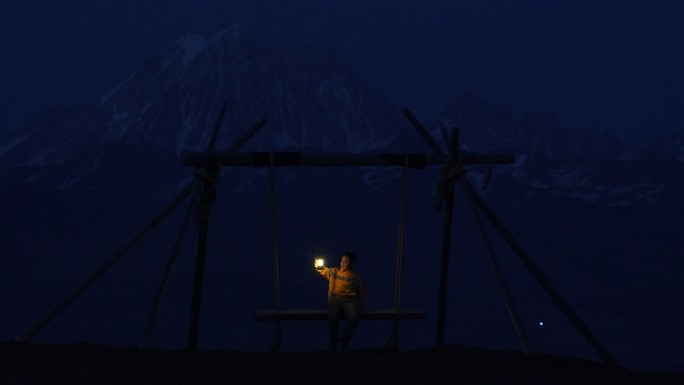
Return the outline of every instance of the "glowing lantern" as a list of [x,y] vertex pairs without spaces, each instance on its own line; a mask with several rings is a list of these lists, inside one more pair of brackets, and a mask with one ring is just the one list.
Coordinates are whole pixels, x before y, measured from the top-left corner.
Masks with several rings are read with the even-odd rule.
[[324,267],[325,262],[324,259],[320,258],[316,258],[318,259],[315,259],[315,264],[316,268],[319,268]]

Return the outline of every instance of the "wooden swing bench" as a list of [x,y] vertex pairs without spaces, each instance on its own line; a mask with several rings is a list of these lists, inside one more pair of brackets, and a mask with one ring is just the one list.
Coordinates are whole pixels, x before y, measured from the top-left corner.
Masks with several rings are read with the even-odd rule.
[[[279,316],[276,310],[271,309],[267,310],[254,310],[255,321],[323,321],[328,319],[328,311],[325,309],[312,309],[280,310]],[[372,321],[377,320],[421,320],[425,318],[426,313],[422,310],[412,309],[401,310],[393,309],[367,310],[360,314],[360,319]],[[340,319],[345,319],[343,312]]]
[[[280,325],[281,321],[327,321],[328,317],[328,309],[290,309],[278,311],[274,309],[267,310],[254,310],[254,316],[256,321],[270,321],[275,323],[276,329],[275,337],[270,351],[275,352],[279,351],[282,341],[282,333]],[[385,345],[387,349],[395,350],[398,349],[399,329],[399,320],[423,320],[426,314],[424,311],[412,309],[399,309],[393,308],[389,309],[369,310],[360,314],[360,319],[368,321],[385,320],[393,321],[391,334]],[[345,320],[343,311],[340,315],[340,319]]]

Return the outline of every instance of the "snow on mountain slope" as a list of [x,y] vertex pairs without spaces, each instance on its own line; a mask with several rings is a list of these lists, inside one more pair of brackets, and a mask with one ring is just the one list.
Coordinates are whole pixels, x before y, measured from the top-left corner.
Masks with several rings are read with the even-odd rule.
[[[111,163],[108,169],[97,165],[102,154],[115,147],[119,156],[126,157],[124,147],[153,149],[150,154],[165,153],[177,157],[183,150],[205,149],[223,102],[229,105],[216,147],[226,147],[263,115],[268,123],[248,144],[245,149],[258,150],[313,149],[322,152],[354,152],[390,150],[400,145],[399,132],[412,133],[396,108],[360,76],[349,62],[337,54],[286,42],[269,50],[235,25],[209,39],[191,35],[182,38],[166,52],[151,57],[129,78],[102,97],[99,104],[78,110],[63,108],[55,109],[28,123],[20,135],[0,139],[0,174],[11,174],[14,182],[42,183],[55,187],[99,189],[97,185],[86,181],[91,173],[106,173],[126,184],[126,171]],[[156,162],[137,154],[141,165]],[[48,179],[41,167],[53,168]],[[182,169],[179,162],[166,167]]]
[[[99,104],[79,109],[60,107],[33,119],[16,135],[0,139],[0,174],[14,183],[32,183],[57,188],[100,190],[109,188],[98,184],[99,174],[108,175],[107,185],[149,185],[149,178],[132,179],[119,158],[137,159],[134,167],[143,169],[165,159],[160,169],[148,170],[172,184],[158,186],[159,191],[175,186],[188,172],[175,160],[182,151],[205,149],[222,104],[227,102],[228,108],[217,144],[218,148],[227,146],[263,115],[268,123],[242,150],[300,150],[324,152],[354,152],[425,151],[426,147],[397,109],[359,75],[348,61],[338,54],[285,42],[272,49],[267,48],[235,25],[208,39],[192,34],[179,40],[167,51],[151,57],[132,75],[103,96]],[[448,104],[438,120],[434,136],[441,139],[443,131],[459,128],[462,148],[469,151],[514,153],[518,159],[515,165],[497,168],[528,188],[529,195],[550,194],[609,205],[655,202],[665,196],[675,197],[682,185],[683,139],[676,134],[667,135],[638,150],[613,135],[594,129],[583,131],[566,127],[549,112],[529,112],[517,118],[504,107],[488,104],[476,92],[461,92]],[[367,178],[369,186],[375,189],[380,181],[396,178],[396,172]],[[471,175],[483,179],[482,169],[474,168]]]
[[[528,196],[532,197],[541,194],[550,194],[607,205],[624,205],[653,202],[682,188],[682,165],[661,161],[682,159],[682,139],[673,134],[658,139],[638,152],[633,145],[626,144],[613,135],[595,129],[582,131],[562,126],[551,113],[526,113],[518,120],[504,107],[490,105],[473,91],[459,94],[442,113],[438,123],[448,131],[458,127],[463,148],[476,151],[495,152],[510,152],[517,155],[517,161],[515,165],[498,168],[500,172],[511,176],[528,189]],[[482,171],[474,170],[481,175]]]

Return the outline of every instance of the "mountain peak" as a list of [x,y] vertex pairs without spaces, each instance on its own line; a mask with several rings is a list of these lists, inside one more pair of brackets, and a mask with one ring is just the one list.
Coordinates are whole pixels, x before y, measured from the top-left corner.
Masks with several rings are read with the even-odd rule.
[[465,105],[468,106],[478,106],[487,105],[488,103],[483,99],[479,93],[474,90],[467,89],[459,92],[450,100],[449,106]]
[[448,131],[458,127],[463,147],[468,150],[480,150],[488,151],[509,148],[513,147],[516,137],[515,128],[517,123],[512,113],[503,107],[490,105],[476,92],[470,90],[459,92],[441,113],[439,121]]
[[189,34],[180,39],[173,44],[172,49],[179,53],[182,52],[183,56],[182,61],[183,65],[187,65],[191,61],[193,60],[196,55],[206,47],[207,43],[206,39],[202,36],[193,34]]
[[226,39],[239,39],[245,35],[245,30],[240,24],[236,23],[229,27],[224,29],[220,31],[214,35],[213,40]]
[[[29,122],[17,136],[0,141],[3,160],[12,158],[12,165],[64,166],[64,176],[51,178],[71,181],[68,186],[75,186],[98,173],[117,174],[117,162],[106,163],[110,153],[116,152],[116,157],[136,158],[138,149],[172,158],[184,150],[205,148],[221,106],[225,103],[229,105],[217,144],[218,148],[228,145],[263,115],[269,124],[245,146],[245,150],[273,150],[314,148],[318,151],[345,152],[363,152],[373,150],[396,151],[398,129],[405,123],[398,110],[358,73],[352,65],[341,57],[311,46],[283,45],[271,50],[244,32],[237,24],[208,39],[195,35],[187,35],[175,42],[169,50],[146,60],[131,77],[105,95],[98,104],[75,112],[64,119],[57,111],[42,121]],[[110,169],[102,172],[105,162]]]
[[238,24],[233,24],[231,27],[221,30],[212,37],[208,43],[208,45],[215,46],[226,46],[233,50],[238,47],[251,46],[261,47],[263,44],[259,40]]

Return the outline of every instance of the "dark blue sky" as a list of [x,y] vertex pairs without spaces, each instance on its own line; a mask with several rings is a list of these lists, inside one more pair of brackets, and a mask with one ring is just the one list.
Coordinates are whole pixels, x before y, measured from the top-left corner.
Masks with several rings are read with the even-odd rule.
[[209,37],[236,22],[268,46],[284,40],[338,51],[350,59],[365,77],[398,106],[409,106],[425,123],[432,124],[453,95],[464,89],[474,89],[491,103],[504,105],[518,115],[525,111],[549,110],[564,124],[583,130],[596,126],[635,141],[650,140],[667,131],[682,132],[684,93],[684,2],[680,1],[424,1],[283,1],[89,0],[51,1],[3,1],[0,16],[0,116],[1,132],[16,128],[39,111],[58,105],[87,105],[129,76],[147,58],[170,47],[172,43],[189,32]]

